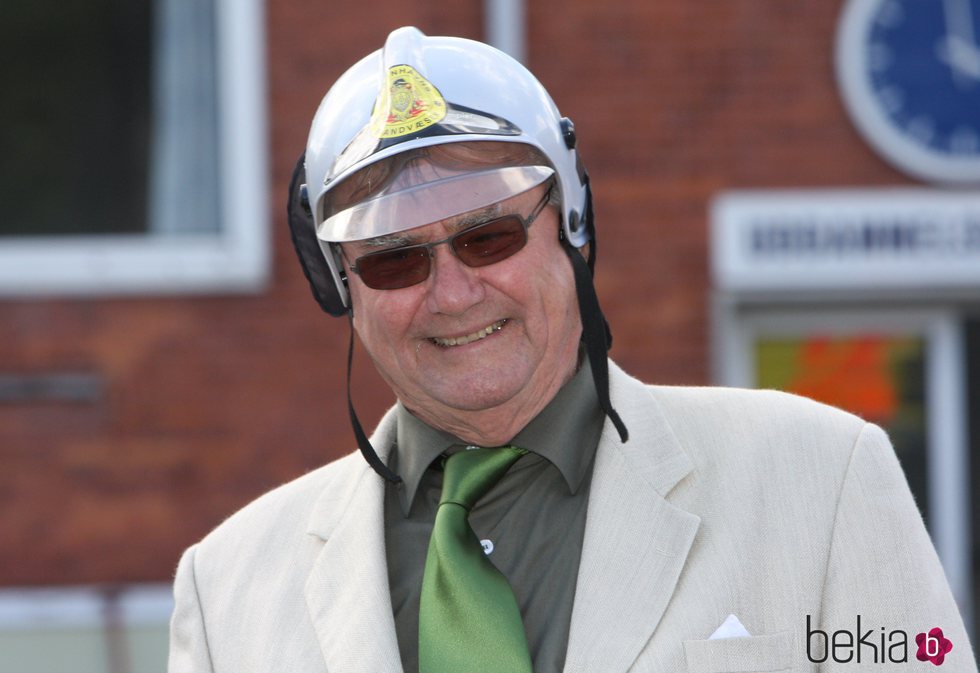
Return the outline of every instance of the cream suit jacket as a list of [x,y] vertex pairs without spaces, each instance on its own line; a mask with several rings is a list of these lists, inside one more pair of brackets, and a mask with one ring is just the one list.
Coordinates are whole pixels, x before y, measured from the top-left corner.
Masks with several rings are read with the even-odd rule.
[[[607,421],[597,450],[565,667],[566,673],[707,673],[773,671],[933,671],[933,664],[916,661],[915,634],[939,626],[953,644],[940,673],[977,671],[962,622],[895,455],[883,431],[853,416],[807,400],[777,392],[646,386],[610,363],[611,397],[631,433],[624,445]],[[355,453],[264,495],[233,516],[184,554],[177,570],[169,673],[393,673],[401,671],[386,573],[383,524],[383,482]],[[871,650],[864,646],[861,663],[812,663],[807,656],[807,614],[813,629],[855,631],[857,614],[874,643],[899,628],[907,634],[907,664],[870,663]],[[752,636],[722,640],[707,639],[731,612],[739,618]],[[372,440],[380,450],[392,445],[393,413],[383,418]],[[810,656],[819,660],[825,650],[813,649]]]

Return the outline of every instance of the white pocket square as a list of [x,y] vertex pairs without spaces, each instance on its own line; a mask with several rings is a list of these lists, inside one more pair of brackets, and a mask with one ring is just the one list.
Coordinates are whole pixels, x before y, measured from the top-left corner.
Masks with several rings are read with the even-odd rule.
[[723,622],[710,636],[708,640],[729,638],[750,637],[750,634],[744,626],[734,614],[730,614]]

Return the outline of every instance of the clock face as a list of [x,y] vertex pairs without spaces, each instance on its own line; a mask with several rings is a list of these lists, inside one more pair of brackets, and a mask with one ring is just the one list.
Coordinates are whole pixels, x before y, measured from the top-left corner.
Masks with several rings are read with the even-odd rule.
[[845,102],[854,122],[866,139],[887,159],[906,172],[926,180],[958,184],[980,184],[980,0],[848,0],[840,21],[837,50],[837,72]]

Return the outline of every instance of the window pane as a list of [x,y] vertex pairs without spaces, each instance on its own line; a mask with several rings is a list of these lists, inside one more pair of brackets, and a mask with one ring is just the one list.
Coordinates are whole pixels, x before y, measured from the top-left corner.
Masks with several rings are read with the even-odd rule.
[[173,234],[220,232],[215,10],[213,2],[198,0],[92,0],[67,2],[52,0],[14,0],[0,4],[0,77],[6,88],[0,103],[0,219],[0,236],[41,236],[134,233]]
[[0,209],[0,235],[21,235],[128,232],[145,230],[150,88],[150,3],[127,0],[54,1],[50,0],[5,0],[0,6],[0,50],[0,81],[4,82],[4,93],[0,100]]

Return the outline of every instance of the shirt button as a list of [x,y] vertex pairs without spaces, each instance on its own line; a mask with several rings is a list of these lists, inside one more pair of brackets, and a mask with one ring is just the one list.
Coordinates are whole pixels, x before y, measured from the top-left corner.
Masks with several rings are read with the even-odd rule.
[[480,541],[485,555],[489,556],[494,550],[494,545],[492,541],[488,539],[484,539]]

